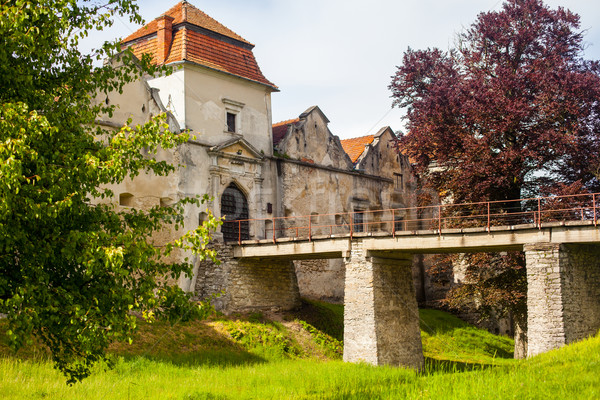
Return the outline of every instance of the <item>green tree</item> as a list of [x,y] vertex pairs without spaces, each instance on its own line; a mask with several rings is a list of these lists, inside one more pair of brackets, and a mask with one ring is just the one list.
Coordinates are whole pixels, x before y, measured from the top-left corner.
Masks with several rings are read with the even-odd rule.
[[[187,315],[200,312],[202,306],[192,304],[182,290],[167,283],[183,274],[192,274],[188,261],[168,262],[164,260],[178,247],[197,250],[201,258],[216,256],[206,248],[210,231],[220,223],[212,217],[197,230],[184,234],[180,240],[163,247],[152,246],[152,234],[166,225],[175,229],[182,228],[182,210],[188,205],[200,206],[205,199],[184,199],[173,206],[123,212],[94,200],[113,196],[108,187],[146,171],[163,176],[177,168],[154,157],[159,149],[174,149],[189,138],[187,134],[169,132],[164,115],[142,126],[106,130],[94,123],[99,115],[112,113],[113,107],[93,101],[96,95],[122,90],[123,86],[145,73],[157,73],[147,58],[135,63],[132,53],[119,49],[119,42],[107,43],[90,54],[82,54],[78,48],[79,41],[90,33],[111,25],[113,16],[125,16],[137,24],[142,21],[132,0],[108,0],[101,6],[95,1],[69,0],[0,0],[0,313],[8,315],[10,343],[16,350],[37,336],[50,350],[55,364],[72,383],[89,375],[92,364],[105,358],[105,349],[114,340],[129,340],[136,326],[135,311],[147,317],[155,315]],[[100,60],[119,57],[121,67],[95,66]]]

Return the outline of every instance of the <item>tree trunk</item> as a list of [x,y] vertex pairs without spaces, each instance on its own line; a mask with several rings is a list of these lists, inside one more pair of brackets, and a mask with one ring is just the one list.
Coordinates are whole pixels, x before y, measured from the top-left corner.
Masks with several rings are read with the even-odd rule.
[[526,312],[513,312],[514,334],[514,359],[522,359],[526,358],[527,354],[527,316]]

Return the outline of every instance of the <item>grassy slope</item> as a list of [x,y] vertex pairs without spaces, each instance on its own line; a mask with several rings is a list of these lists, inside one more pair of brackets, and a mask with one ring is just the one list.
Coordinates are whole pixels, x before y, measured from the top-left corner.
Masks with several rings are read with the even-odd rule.
[[[600,398],[600,337],[595,338],[524,361],[501,358],[510,355],[511,339],[497,337],[478,330],[447,314],[431,310],[421,310],[424,351],[428,361],[426,370],[420,374],[403,369],[347,364],[337,361],[322,362],[339,357],[331,343],[319,344],[318,335],[311,336],[296,323],[267,321],[258,314],[243,321],[214,320],[207,323],[193,322],[179,325],[174,329],[163,323],[142,327],[141,338],[132,346],[116,346],[112,351],[121,355],[114,370],[98,372],[83,382],[72,387],[66,387],[63,379],[46,361],[16,360],[12,357],[0,358],[0,392],[6,398],[141,399],[154,398],[199,399],[288,398],[313,399],[442,398],[446,399],[485,398],[516,398],[521,399]],[[312,325],[327,330],[334,336],[341,335],[341,307],[312,303],[304,313],[304,319]]]
[[438,310],[420,309],[421,331],[424,355],[429,360],[444,361],[452,367],[469,366],[500,365],[513,362],[513,353],[514,343],[512,339],[504,336],[498,336],[477,328],[465,322],[450,314]]

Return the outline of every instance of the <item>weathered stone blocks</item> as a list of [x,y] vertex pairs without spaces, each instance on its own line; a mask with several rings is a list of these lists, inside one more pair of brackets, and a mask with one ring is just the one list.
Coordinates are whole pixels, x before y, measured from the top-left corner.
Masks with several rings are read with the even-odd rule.
[[314,259],[294,261],[295,269],[301,296],[305,298],[331,302],[336,303],[342,303],[344,295],[344,281],[345,271],[343,259]]
[[365,256],[360,241],[355,241],[352,246],[351,256],[346,263],[346,270],[344,324],[344,362],[365,362],[375,365],[391,365],[418,368],[422,367],[424,360],[421,341],[417,303],[411,273],[412,258],[409,254],[405,259],[385,259]]
[[292,261],[270,260],[240,260],[233,258],[232,246],[215,241],[212,245],[217,251],[221,265],[216,265],[209,261],[201,262],[197,268],[196,293],[199,298],[205,299],[217,294],[221,295],[213,300],[215,308],[226,313],[239,312],[285,310],[290,310],[300,306],[300,296],[296,277]]
[[528,293],[527,305],[528,313],[528,356],[532,356],[596,334],[600,328],[600,245],[531,244],[524,246],[526,256]]
[[240,260],[232,265],[229,278],[230,283],[227,290],[229,303],[228,310],[232,312],[240,312],[262,310],[270,311],[290,310],[300,306],[300,297],[294,267],[292,261],[258,260]]

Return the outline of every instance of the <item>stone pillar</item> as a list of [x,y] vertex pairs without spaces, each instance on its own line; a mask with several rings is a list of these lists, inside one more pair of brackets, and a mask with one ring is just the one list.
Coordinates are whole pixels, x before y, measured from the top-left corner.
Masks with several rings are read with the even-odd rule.
[[300,296],[294,268],[292,261],[271,260],[231,260],[229,264],[229,273],[226,291],[227,303],[226,312],[271,311],[291,310],[300,306]]
[[533,244],[524,246],[527,268],[528,356],[532,356],[596,334],[600,328],[600,246],[590,245]]
[[424,361],[420,332],[418,311],[411,271],[412,255],[407,255],[406,259],[389,259],[365,257],[361,241],[354,241],[352,245],[351,257],[346,260],[345,292],[344,297],[344,362],[365,362],[375,365],[389,365],[421,368]]

